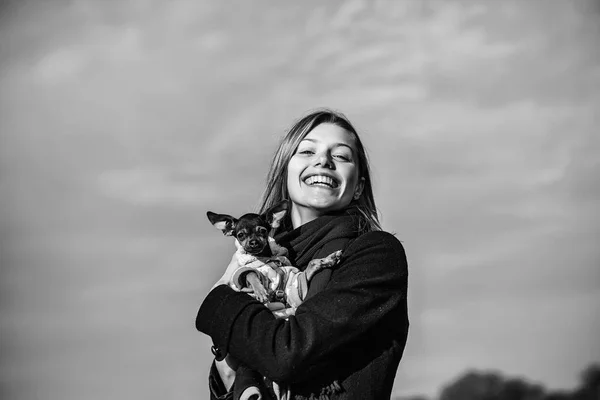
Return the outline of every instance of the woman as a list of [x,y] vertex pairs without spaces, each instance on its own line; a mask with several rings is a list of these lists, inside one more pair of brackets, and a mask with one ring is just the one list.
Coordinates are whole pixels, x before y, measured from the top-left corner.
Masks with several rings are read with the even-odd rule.
[[[212,337],[213,351],[219,360],[227,353],[270,380],[286,385],[295,399],[389,399],[398,365],[404,349],[408,333],[407,296],[407,263],[402,244],[391,234],[381,231],[377,216],[366,153],[355,129],[343,115],[329,110],[319,110],[308,115],[297,122],[284,138],[274,156],[262,205],[261,213],[283,199],[289,199],[289,214],[275,240],[290,250],[289,259],[302,271],[311,259],[324,257],[339,249],[343,250],[341,262],[336,268],[322,270],[312,280],[305,300],[288,320],[276,319],[267,308],[244,293],[236,292],[225,284],[236,265],[235,258],[201,305],[196,320],[196,328]],[[227,398],[231,380],[223,366],[224,361],[218,361],[213,365],[209,379],[212,398]]]

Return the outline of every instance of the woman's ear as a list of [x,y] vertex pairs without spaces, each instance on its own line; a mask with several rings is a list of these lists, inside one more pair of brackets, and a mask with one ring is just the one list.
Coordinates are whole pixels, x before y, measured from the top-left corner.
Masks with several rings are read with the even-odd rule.
[[356,186],[355,191],[353,196],[354,200],[358,200],[360,197],[362,193],[364,188],[365,178],[363,177],[362,176],[359,180],[359,181]]

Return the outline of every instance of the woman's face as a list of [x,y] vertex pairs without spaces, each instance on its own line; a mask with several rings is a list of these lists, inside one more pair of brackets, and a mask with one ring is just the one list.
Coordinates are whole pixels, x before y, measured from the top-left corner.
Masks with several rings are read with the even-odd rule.
[[355,194],[362,192],[363,180],[359,177],[356,145],[354,136],[349,132],[335,124],[323,123],[312,129],[301,142],[288,164],[287,187],[292,204],[291,214],[293,226],[297,227],[328,212],[342,209],[349,205]]

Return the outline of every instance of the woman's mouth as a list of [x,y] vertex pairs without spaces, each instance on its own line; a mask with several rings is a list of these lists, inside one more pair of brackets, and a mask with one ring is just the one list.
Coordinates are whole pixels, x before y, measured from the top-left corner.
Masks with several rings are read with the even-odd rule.
[[318,186],[330,188],[336,188],[340,185],[336,180],[331,177],[323,175],[313,175],[304,179],[304,183],[310,186]]

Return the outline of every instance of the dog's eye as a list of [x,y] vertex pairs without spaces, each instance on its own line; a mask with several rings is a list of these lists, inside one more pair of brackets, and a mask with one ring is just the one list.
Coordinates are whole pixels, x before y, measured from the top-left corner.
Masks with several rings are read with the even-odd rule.
[[244,232],[240,232],[236,234],[237,239],[241,241],[242,240],[244,240],[246,236]]
[[268,230],[264,227],[258,227],[257,229],[257,233],[262,236],[267,236],[268,232]]

